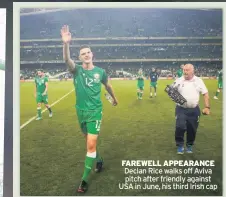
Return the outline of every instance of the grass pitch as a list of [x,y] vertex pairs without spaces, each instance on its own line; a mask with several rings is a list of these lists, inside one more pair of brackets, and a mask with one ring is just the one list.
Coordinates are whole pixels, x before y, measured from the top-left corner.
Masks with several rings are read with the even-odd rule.
[[[102,94],[104,111],[100,137],[98,144],[98,148],[103,157],[105,162],[104,171],[99,174],[91,173],[89,190],[85,195],[134,195],[159,195],[163,196],[178,195],[184,195],[189,196],[196,195],[222,195],[222,117],[223,105],[222,93],[220,93],[219,100],[213,100],[217,85],[217,80],[206,80],[205,82],[209,90],[211,107],[211,116],[201,116],[200,122],[193,154],[177,155],[174,139],[174,134],[175,120],[174,113],[175,105],[164,91],[165,86],[172,82],[167,80],[159,80],[158,84],[157,97],[149,99],[149,81],[145,81],[145,87],[143,100],[137,100],[136,91],[136,81],[112,81],[113,88],[120,104],[114,108],[104,97],[104,90]],[[77,195],[76,190],[81,178],[83,172],[86,150],[84,138],[80,131],[74,106],[75,102],[75,98],[74,91],[61,101],[52,107],[53,113],[53,118],[48,118],[48,112],[43,113],[43,120],[39,121],[33,121],[20,130],[20,183],[21,195],[32,196],[68,196]],[[125,159],[142,159],[159,160],[162,162],[165,160],[215,160],[216,167],[212,168],[213,172],[211,176],[211,184],[217,184],[219,188],[215,191],[209,190],[119,190],[119,183],[123,183],[125,176],[121,161]],[[23,124],[32,117],[36,115],[36,103],[33,95],[34,89],[34,83],[21,83],[21,94],[20,98],[21,106],[20,124]],[[66,82],[49,82],[49,102],[50,104],[56,101],[73,89],[73,85],[71,81]],[[203,99],[201,95],[201,108],[203,108]]]

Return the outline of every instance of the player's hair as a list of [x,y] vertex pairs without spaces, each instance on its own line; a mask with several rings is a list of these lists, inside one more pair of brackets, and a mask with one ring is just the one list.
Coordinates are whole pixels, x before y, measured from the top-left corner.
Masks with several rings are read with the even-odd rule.
[[79,51],[79,53],[82,49],[87,48],[91,49],[90,46],[86,45],[82,45],[81,47],[80,45]]

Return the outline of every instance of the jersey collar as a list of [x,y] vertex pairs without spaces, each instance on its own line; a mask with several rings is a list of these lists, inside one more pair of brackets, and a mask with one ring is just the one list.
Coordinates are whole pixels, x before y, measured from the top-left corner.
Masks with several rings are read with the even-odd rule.
[[192,79],[188,80],[185,79],[183,75],[183,81],[191,81],[189,82],[195,81],[196,77],[195,74]]

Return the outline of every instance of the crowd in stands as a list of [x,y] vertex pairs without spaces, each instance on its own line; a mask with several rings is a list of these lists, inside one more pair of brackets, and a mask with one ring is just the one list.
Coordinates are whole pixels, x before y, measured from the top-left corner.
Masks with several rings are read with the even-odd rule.
[[[29,79],[34,77],[36,72],[35,69],[40,67],[40,61],[61,61],[50,64],[55,66],[41,66],[49,76],[61,79],[70,78],[70,74],[66,73],[65,65],[59,66],[63,63],[62,44],[60,40],[60,29],[65,24],[69,25],[73,38],[87,39],[86,41],[78,40],[73,41],[71,45],[71,58],[78,61],[78,46],[82,43],[86,43],[91,46],[94,56],[94,62],[100,60],[108,60],[104,63],[94,63],[104,68],[110,77],[127,77],[131,75],[136,75],[139,68],[142,68],[147,76],[153,66],[156,67],[163,77],[171,75],[174,76],[182,60],[187,58],[189,63],[193,59],[205,59],[194,64],[196,69],[196,75],[201,76],[215,76],[217,72],[222,66],[222,39],[218,39],[222,36],[222,10],[218,10],[172,9],[126,9],[80,9],[68,10],[32,15],[21,16],[20,28],[21,44],[21,78]],[[23,13],[38,11],[41,10],[28,10],[24,9]],[[140,59],[136,63],[127,61],[132,59]],[[166,60],[168,59],[176,59],[167,64]],[[30,39],[46,39],[48,40],[36,41]],[[155,61],[144,62],[148,59],[155,59]],[[129,37],[130,39],[119,40],[123,37]],[[172,37],[171,39],[161,38],[159,37]],[[56,39],[51,42],[47,39]],[[123,61],[113,62],[119,59]],[[25,62],[23,61],[32,61],[32,63]],[[185,39],[179,37],[190,37]],[[97,40],[88,39],[88,38],[94,38]],[[198,39],[191,37],[200,37]],[[24,38],[27,42],[23,42]],[[207,39],[206,37],[212,37]]]
[[[112,47],[96,47],[92,48],[94,56],[94,60],[107,59],[157,59],[172,59],[177,58],[175,59],[184,58],[215,58],[222,59],[222,45],[205,45],[191,46],[156,46],[152,47],[148,46],[139,46],[133,47],[129,46],[125,47],[118,46]],[[38,61],[59,60],[63,60],[62,51],[62,47],[60,48],[43,48],[25,49],[21,49],[21,61]],[[72,57],[74,60],[78,60],[78,48],[73,48],[72,46],[71,51]]]
[[[49,76],[55,78],[69,78],[73,77],[69,74],[67,69],[63,68],[53,68],[49,69],[43,69],[44,72]],[[38,69],[40,69],[40,66],[39,68],[35,69],[33,68],[29,68],[21,69],[20,72],[20,78],[23,79],[32,79],[36,76],[37,72]],[[60,75],[60,76],[57,75],[61,74]]]
[[66,24],[70,26],[71,32],[73,37],[87,38],[88,37],[123,37],[152,36],[197,36],[201,37],[208,36],[222,36],[222,9],[209,11],[192,9],[188,10],[184,9],[124,9],[110,9],[79,9],[53,12],[36,15],[25,16],[21,16],[20,31],[21,39],[46,39],[59,38],[61,27]]
[[[152,68],[155,68],[160,75],[160,77],[164,77],[175,76],[178,69],[179,69],[180,65],[175,64],[171,64],[163,66],[162,65],[158,65],[158,63],[153,64],[155,65],[149,66],[144,66],[141,64],[137,64],[137,66],[133,63],[132,67],[126,66],[127,67],[113,66],[109,65],[105,67],[104,68],[110,78],[129,77],[136,76],[140,67],[144,72],[146,77],[148,77],[150,72]],[[196,64],[195,65],[195,73],[197,76],[204,77],[215,77],[220,69],[222,69],[222,65],[220,64],[211,64],[203,62],[202,63]],[[61,68],[46,67],[48,68],[43,67],[44,72],[51,78],[64,79],[68,79],[73,77],[73,75],[68,72],[67,68],[63,67],[63,64]],[[33,79],[36,75],[36,69],[32,68],[23,68],[25,69],[21,69],[21,79]]]

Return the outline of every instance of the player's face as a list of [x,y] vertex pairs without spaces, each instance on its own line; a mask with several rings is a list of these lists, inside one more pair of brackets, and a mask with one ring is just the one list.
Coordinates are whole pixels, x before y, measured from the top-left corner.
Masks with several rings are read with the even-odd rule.
[[91,48],[84,48],[80,50],[80,54],[79,59],[84,63],[88,64],[92,62],[93,55],[90,49]]
[[155,72],[155,68],[152,68],[152,72]]
[[183,64],[179,67],[183,70],[184,65]]
[[37,74],[40,78],[42,76],[42,72],[40,71],[38,71]]

